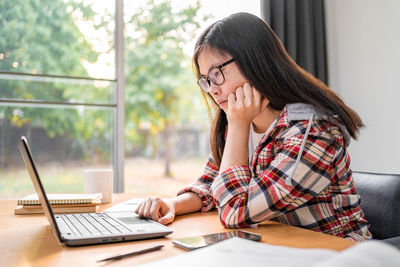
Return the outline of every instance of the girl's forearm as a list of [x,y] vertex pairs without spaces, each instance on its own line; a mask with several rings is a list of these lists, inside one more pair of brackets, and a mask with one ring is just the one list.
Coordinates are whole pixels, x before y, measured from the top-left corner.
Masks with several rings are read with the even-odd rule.
[[249,138],[250,124],[246,125],[240,124],[229,124],[228,129],[227,137],[224,150],[223,156],[221,162],[220,171],[224,171],[229,168],[233,166],[240,165],[248,165],[248,142]]
[[203,206],[202,201],[198,195],[194,193],[190,192],[188,192],[171,199],[172,204],[173,203],[176,215],[180,215],[199,211],[202,207]]

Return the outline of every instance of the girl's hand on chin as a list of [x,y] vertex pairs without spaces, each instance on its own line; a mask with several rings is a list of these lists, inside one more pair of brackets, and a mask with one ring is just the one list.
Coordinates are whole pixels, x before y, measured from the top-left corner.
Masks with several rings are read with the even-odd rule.
[[249,83],[245,83],[242,87],[238,87],[235,93],[231,93],[228,97],[228,101],[227,116],[228,124],[232,125],[233,124],[250,125],[251,121],[262,111],[265,109],[269,102],[266,98],[261,96],[260,92],[253,87]]

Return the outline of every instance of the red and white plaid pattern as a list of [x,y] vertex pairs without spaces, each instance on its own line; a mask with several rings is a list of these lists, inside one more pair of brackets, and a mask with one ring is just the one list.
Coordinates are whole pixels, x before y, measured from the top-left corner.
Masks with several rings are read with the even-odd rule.
[[360,207],[360,197],[356,193],[353,182],[349,156],[345,145],[343,136],[338,126],[325,120],[314,120],[299,164],[291,180],[291,185],[284,183],[294,166],[308,124],[308,120],[292,121],[288,120],[287,108],[284,108],[274,127],[263,137],[252,158],[249,166],[234,166],[221,173],[214,164],[211,156],[208,160],[203,175],[193,184],[177,193],[192,192],[197,193],[203,201],[202,211],[207,211],[217,206],[222,224],[228,228],[246,227],[267,220],[274,220],[279,222],[358,241],[366,240],[372,238],[368,228],[368,224]]

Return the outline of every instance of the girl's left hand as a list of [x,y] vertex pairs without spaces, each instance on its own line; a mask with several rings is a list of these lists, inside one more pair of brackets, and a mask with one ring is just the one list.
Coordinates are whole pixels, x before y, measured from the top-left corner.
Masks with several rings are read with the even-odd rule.
[[254,118],[261,112],[266,108],[269,102],[266,98],[261,96],[260,92],[250,85],[251,84],[246,83],[243,86],[236,89],[236,93],[231,93],[228,97],[228,105],[227,114],[228,125],[236,124],[249,125]]

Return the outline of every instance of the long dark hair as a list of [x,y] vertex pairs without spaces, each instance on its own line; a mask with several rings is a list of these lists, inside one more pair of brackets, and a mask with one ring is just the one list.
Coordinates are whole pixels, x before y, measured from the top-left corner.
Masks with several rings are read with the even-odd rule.
[[[193,58],[193,63],[197,77],[200,75],[198,61],[199,54],[206,48],[216,49],[221,55],[229,54],[233,57],[240,71],[255,88],[270,101],[269,108],[276,110],[282,110],[285,105],[292,103],[306,103],[312,105],[327,115],[345,126],[351,136],[356,139],[360,128],[364,126],[362,121],[355,111],[348,107],[338,95],[319,80],[296,64],[287,53],[284,47],[270,27],[262,20],[256,16],[248,13],[237,13],[212,24],[202,33],[196,43]],[[220,165],[225,143],[225,131],[227,123],[226,114],[216,105],[211,96],[207,94],[208,103],[212,105],[215,111],[212,115],[212,125],[210,139],[212,153],[216,166]]]

